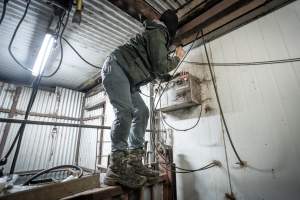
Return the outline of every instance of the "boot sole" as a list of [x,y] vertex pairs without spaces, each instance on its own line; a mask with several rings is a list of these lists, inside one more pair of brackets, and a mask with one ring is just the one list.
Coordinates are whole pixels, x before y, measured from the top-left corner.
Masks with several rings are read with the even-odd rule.
[[112,179],[106,178],[105,178],[103,182],[105,185],[111,186],[115,186],[120,185],[118,182],[118,181]]
[[119,185],[133,189],[137,189],[143,187],[147,181],[146,179],[143,184],[138,186],[129,186],[121,183],[123,182],[115,179],[107,178],[105,178],[103,182],[105,185],[112,186],[121,186]]

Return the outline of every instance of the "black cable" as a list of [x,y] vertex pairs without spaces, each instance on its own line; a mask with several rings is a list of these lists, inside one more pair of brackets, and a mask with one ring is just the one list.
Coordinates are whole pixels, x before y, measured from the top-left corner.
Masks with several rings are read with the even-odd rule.
[[[0,161],[0,165],[5,165],[7,162],[7,160],[13,149],[17,142],[16,150],[13,159],[10,171],[10,174],[13,174],[14,172],[15,167],[21,144],[22,139],[24,132],[26,124],[26,120],[28,119],[30,111],[33,105],[36,95],[37,94],[39,85],[42,78],[41,73],[34,79],[33,84],[32,91],[31,93],[29,102],[25,112],[24,121],[21,125],[8,151],[5,155]],[[50,77],[52,76],[57,72],[59,68],[58,68],[49,76],[46,77]],[[69,17],[69,12],[68,15]],[[64,29],[62,32],[63,33]]]
[[84,62],[92,67],[97,69],[101,69],[102,68],[91,63],[81,56],[81,55],[75,48],[66,38],[62,37],[62,38],[70,47],[79,57],[80,59],[84,61]]
[[13,149],[17,141],[17,144],[13,159],[12,164],[10,170],[10,174],[13,174],[14,172],[15,167],[16,163],[19,153],[21,145],[21,143],[25,128],[27,119],[28,119],[30,111],[32,107],[36,97],[38,91],[38,87],[40,83],[41,79],[41,77],[40,75],[36,77],[33,83],[32,91],[30,97],[28,105],[25,113],[24,120],[21,125],[14,139],[12,144],[9,149],[7,153],[3,159],[1,159],[1,163],[0,165],[2,165],[6,164],[7,160]]
[[63,58],[64,57],[63,50],[62,39],[63,35],[68,23],[70,15],[70,11],[72,10],[68,10],[67,16],[66,20],[65,25],[61,22],[61,24],[63,27],[62,31],[59,37],[60,49],[60,58],[59,63],[55,70],[51,74],[47,75],[44,75],[41,77],[45,78],[49,78],[53,76],[57,73],[60,68],[62,64]]
[[138,88],[138,92],[142,95],[146,97],[151,98],[151,96],[144,93],[139,89]]
[[20,26],[23,22],[27,14],[29,6],[30,6],[31,2],[31,0],[27,0],[29,1],[27,2],[25,10],[22,17],[21,18],[14,31],[8,47],[8,50],[11,56],[16,63],[22,68],[28,71],[32,72],[32,69],[26,67],[19,62],[14,55],[11,49],[16,35],[18,31]]
[[1,26],[2,22],[4,19],[6,12],[7,5],[9,0],[4,0],[3,4],[2,15],[1,13],[0,24]]
[[201,105],[201,110],[200,110],[198,118],[195,124],[189,128],[181,129],[176,128],[168,123],[164,118],[163,114],[162,113],[163,112],[159,112],[161,113],[161,117],[163,123],[172,129],[178,131],[182,131],[182,132],[186,131],[191,130],[197,126],[199,124],[201,117],[203,109],[203,105]]
[[[21,125],[12,143],[4,157],[0,160],[0,166],[5,165],[7,162],[7,160],[13,149],[22,131],[24,131],[25,125],[25,120]],[[34,80],[33,85],[33,89],[31,93],[30,99],[27,107],[26,110],[24,118],[26,120],[28,119],[29,113],[36,95],[37,91],[36,86],[38,82],[39,85],[40,78],[39,80],[38,77]]]
[[[296,62],[300,62],[300,58],[290,58],[286,59],[274,60],[265,61],[247,62],[228,63],[209,63],[213,66],[243,66],[260,65],[276,64],[287,63]],[[186,63],[197,65],[203,66],[207,66],[209,64],[207,63],[191,61],[183,61]]]
[[210,74],[212,79],[213,85],[215,92],[218,105],[220,112],[221,117],[226,131],[226,133],[230,142],[230,144],[236,156],[239,161],[239,164],[242,166],[246,165],[245,164],[241,159],[234,145],[228,128],[223,111],[220,101],[220,99],[217,88],[216,84],[216,80],[214,76],[208,53],[205,40],[204,37],[203,30],[201,30],[201,33],[206,56],[209,68]]
[[[187,56],[193,47],[200,33],[200,31],[198,31],[194,40],[190,47],[180,62],[179,62],[172,75],[172,78],[176,73],[176,72],[183,62],[184,60]],[[155,117],[154,113],[157,107],[157,106],[161,99],[162,95],[167,87],[171,80],[170,78],[169,82],[168,80],[160,95],[156,105],[155,106],[151,111],[152,113],[152,119],[151,119],[154,125],[155,125]],[[151,137],[154,148],[156,151],[165,161],[166,163],[166,158],[162,155],[160,153],[158,149],[156,144],[155,143],[155,136],[154,133]],[[154,97],[154,103],[156,98],[156,97],[159,91],[158,89]],[[162,81],[160,81],[158,87],[159,88],[161,87]],[[179,169],[177,166],[176,169]]]
[[63,19],[65,18],[66,12],[63,12],[63,13],[60,17],[59,21],[56,28],[56,36],[55,34],[56,39],[59,38],[60,34],[61,28],[63,25]]
[[[20,63],[14,55],[11,48],[14,41],[17,33],[21,24],[22,24],[28,12],[29,7],[31,3],[31,0],[28,0],[25,10],[23,14],[23,15],[14,31],[14,32],[9,44],[8,49],[9,52],[14,61],[22,68],[28,71],[32,72],[32,69],[29,68]],[[69,9],[66,22],[64,27],[61,33],[59,38],[60,40],[60,60],[58,65],[55,71],[48,75],[42,75],[43,78],[49,78],[55,75],[60,68],[62,63],[63,57],[63,50],[61,37],[62,37],[66,27],[69,20],[70,12],[70,10]]]
[[213,161],[212,163],[210,163],[207,165],[198,169],[189,169],[178,167],[177,168],[181,170],[189,172],[193,172],[200,171],[204,169],[207,169],[213,166],[217,166],[216,165]]
[[42,175],[54,170],[64,168],[72,168],[76,169],[80,171],[78,177],[78,178],[82,177],[83,173],[83,169],[81,167],[74,165],[60,165],[62,166],[58,166],[47,169],[37,173],[37,174],[34,175],[26,181],[23,185],[23,186],[28,185],[29,185],[31,181]]
[[156,151],[161,157],[165,162],[166,163],[159,163],[165,170],[177,173],[189,173],[205,170],[211,168],[215,166],[216,166],[220,165],[215,162],[213,162],[203,167],[196,169],[188,169],[180,167],[179,167],[175,165],[175,169],[183,170],[185,172],[171,170],[167,168],[162,165],[163,164],[169,165],[173,163],[167,163],[167,159],[165,158],[163,154],[161,154],[156,144],[155,143],[155,139],[152,135],[152,137],[149,138],[151,138],[154,145],[154,147]]
[[[200,31],[198,31],[194,40],[190,47],[182,59],[174,70],[171,76],[173,77],[176,73],[179,68],[183,62],[184,60],[187,56],[193,47],[199,35]],[[154,108],[154,112],[155,111],[158,105],[158,103],[159,103],[164,92],[168,86],[171,80],[170,78],[169,82],[168,80],[162,91]],[[156,95],[159,91],[159,89],[155,95],[154,100],[155,103]],[[162,81],[160,81],[158,88],[161,85]]]
[[[215,166],[217,166],[219,165],[214,162],[211,163],[203,167],[196,169],[187,169],[180,167],[179,167],[175,165],[175,168],[181,170],[185,171],[183,172],[181,171],[171,170],[165,167],[160,163],[159,163],[165,170],[170,171],[177,173],[191,173],[204,170],[211,168]],[[169,165],[172,163],[168,163],[166,158],[165,158],[163,154],[161,154],[156,144],[155,143],[155,138],[152,136],[151,138],[155,149],[156,151],[161,157],[165,162],[166,163],[163,163],[164,164]]]
[[[193,42],[188,50],[182,59],[178,64],[176,68],[174,70],[173,74],[171,76],[173,77],[176,73],[179,68],[193,47],[195,42],[196,41],[198,37],[200,32],[199,31],[196,35],[196,36]],[[155,117],[154,113],[157,107],[159,102],[160,102],[162,95],[170,82],[173,79],[171,78],[166,84],[162,91],[156,104],[151,111],[152,113],[152,119],[151,119],[153,124],[154,124],[155,127]],[[158,89],[154,96],[153,102],[155,103],[156,98],[158,93],[159,93],[160,87],[162,83],[162,80],[160,80],[158,87]]]
[[193,170],[189,170],[182,168],[178,167],[177,168],[175,164],[175,168],[177,169],[181,169],[183,171],[180,171],[169,169],[162,164],[160,162],[160,166],[164,168],[167,171],[173,172],[179,174],[185,174],[192,173],[200,171],[203,171],[211,168],[217,166],[216,164],[212,162],[212,163],[209,164],[205,166],[198,169]]

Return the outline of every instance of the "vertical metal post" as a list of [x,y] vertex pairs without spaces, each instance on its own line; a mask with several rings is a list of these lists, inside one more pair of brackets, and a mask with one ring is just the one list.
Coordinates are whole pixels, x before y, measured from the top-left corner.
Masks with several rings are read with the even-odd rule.
[[[155,117],[154,105],[154,88],[152,83],[150,83],[150,88],[149,86],[150,94],[150,103],[149,107],[150,113],[150,130],[155,130],[155,121],[154,117]],[[156,137],[155,136],[155,132],[151,132],[150,135],[150,150],[152,153],[150,157],[150,163],[155,162],[155,144],[153,144],[153,142],[152,138]]]
[[[17,87],[15,91],[14,97],[13,98],[13,102],[9,113],[8,118],[13,118],[15,114],[16,114],[18,101],[22,90],[22,87]],[[0,144],[0,156],[2,157],[3,152],[6,142],[10,129],[11,125],[11,123],[6,123],[3,133],[3,135]]]
[[[97,164],[101,165],[102,160],[103,148],[103,141],[104,129],[101,129],[100,135],[99,146],[99,154]],[[106,103],[103,104],[102,120],[101,125],[104,126],[105,122],[105,115]]]
[[[77,141],[76,149],[75,160],[75,165],[78,165],[79,158],[80,144],[81,140],[82,128],[80,127],[78,132]],[[81,125],[84,124],[83,120],[85,107],[86,97],[86,93],[83,97],[82,103],[81,114],[80,119],[80,123]]]
[[13,174],[15,169],[17,160],[19,155],[20,147],[21,149],[21,144],[25,129],[27,120],[28,120],[29,114],[35,101],[37,93],[38,93],[39,85],[42,77],[39,75],[34,79],[31,94],[29,100],[29,102],[27,106],[24,118],[24,122],[22,122],[22,123],[13,142],[12,148],[16,143],[16,147],[12,162],[9,174]]
[[171,189],[170,193],[171,198],[169,197],[170,199],[175,200],[177,200],[177,192],[176,175],[176,166],[173,159],[173,149],[174,148],[170,147],[166,149],[166,157],[168,158],[167,161],[167,162],[171,164],[165,167],[169,168],[168,169],[168,173],[167,171],[169,181],[170,183],[170,189]]

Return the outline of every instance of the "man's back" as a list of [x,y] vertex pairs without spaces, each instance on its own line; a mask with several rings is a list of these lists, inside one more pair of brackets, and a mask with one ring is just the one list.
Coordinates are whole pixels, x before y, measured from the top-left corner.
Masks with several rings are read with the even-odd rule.
[[178,59],[168,59],[168,46],[170,41],[170,37],[168,33],[168,29],[162,22],[154,20],[155,21],[146,21],[145,26],[145,30],[144,32],[129,40],[125,45],[121,46],[116,50],[112,53],[117,57],[118,62],[123,69],[126,73],[132,85],[136,86],[140,86],[145,84],[157,77],[160,74],[164,74],[174,68],[178,62]]

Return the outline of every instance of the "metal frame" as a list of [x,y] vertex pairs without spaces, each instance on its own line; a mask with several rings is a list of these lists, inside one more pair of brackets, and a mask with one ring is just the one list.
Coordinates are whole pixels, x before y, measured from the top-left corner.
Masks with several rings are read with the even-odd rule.
[[[0,123],[21,123],[25,122],[25,124],[43,125],[56,126],[72,127],[85,128],[102,129],[106,129],[110,130],[112,128],[109,126],[102,126],[104,125],[99,126],[95,125],[77,124],[68,123],[52,122],[41,121],[29,120],[12,119],[4,118],[0,118]],[[151,130],[147,129],[146,132],[150,132],[155,133],[160,131]],[[165,131],[161,131],[159,132],[163,132]]]

